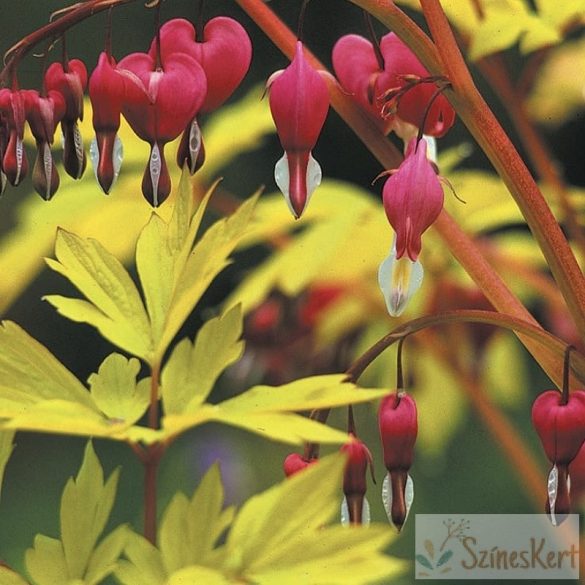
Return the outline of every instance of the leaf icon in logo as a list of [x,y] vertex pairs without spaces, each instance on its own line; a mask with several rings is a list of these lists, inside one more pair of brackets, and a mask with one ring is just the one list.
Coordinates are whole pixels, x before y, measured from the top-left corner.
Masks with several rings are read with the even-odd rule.
[[435,554],[434,546],[432,541],[428,539],[427,538],[424,542],[424,546],[432,561],[433,558],[434,560],[434,552]]
[[424,555],[418,554],[415,558],[417,559],[415,560],[426,568],[433,570],[433,566],[432,565],[429,561]]
[[442,554],[437,563],[437,567],[439,567],[445,564],[453,555],[453,550],[449,550]]

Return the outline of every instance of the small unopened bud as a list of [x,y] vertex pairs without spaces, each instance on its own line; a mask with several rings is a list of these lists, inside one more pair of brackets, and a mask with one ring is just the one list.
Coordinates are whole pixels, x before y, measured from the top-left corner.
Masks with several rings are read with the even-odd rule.
[[[343,489],[345,497],[344,505],[348,516],[348,523],[355,524],[369,523],[369,518],[364,518],[364,511],[369,509],[365,496],[367,489],[367,484],[366,477],[368,466],[372,469],[372,457],[370,452],[364,443],[352,436],[352,440],[344,445],[341,450],[347,454],[347,461],[344,474]],[[342,523],[344,519],[343,514],[344,508],[342,506]]]

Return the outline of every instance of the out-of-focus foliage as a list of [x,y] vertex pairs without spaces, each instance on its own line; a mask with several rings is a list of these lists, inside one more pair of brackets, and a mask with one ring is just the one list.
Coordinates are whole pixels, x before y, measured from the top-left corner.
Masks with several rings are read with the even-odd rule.
[[55,585],[59,584],[96,585],[102,581],[115,570],[119,556],[124,548],[130,531],[127,526],[122,525],[111,532],[98,543],[108,520],[114,503],[118,482],[119,472],[115,470],[105,482],[102,467],[90,443],[88,443],[82,465],[76,478],[68,481],[62,494],[60,516],[60,539],[40,535],[36,536],[33,547],[26,552],[26,567],[35,585]]
[[[227,584],[245,581],[264,585],[289,584],[323,585],[329,583],[357,585],[385,580],[402,572],[405,567],[403,562],[383,555],[382,551],[393,538],[387,526],[349,527],[328,525],[339,512],[340,488],[345,461],[342,455],[335,455],[323,459],[317,464],[250,499],[234,517],[234,509],[223,509],[223,492],[217,467],[212,467],[190,500],[180,493],[172,500],[164,514],[159,531],[159,550],[138,536],[132,536],[125,550],[126,560],[121,560],[116,575],[124,585],[157,585],[201,582],[213,584]],[[229,528],[225,543],[217,547],[217,538]]]
[[13,444],[14,432],[8,432],[0,432],[0,496],[2,489],[2,481],[5,469],[11,454],[13,450],[14,445]]
[[[527,54],[547,46],[554,45],[562,41],[567,26],[585,22],[585,2],[581,0],[567,0],[561,3],[554,0],[536,0],[534,9],[528,0],[484,0],[478,4],[484,14],[480,16],[473,2],[457,0],[444,0],[441,4],[452,23],[470,39],[468,55],[472,61],[493,53],[506,49],[518,43],[521,53]],[[420,3],[416,0],[400,0],[399,3],[420,11]]]
[[571,117],[585,109],[585,67],[577,65],[585,63],[585,37],[573,41],[569,41],[551,51],[545,62],[540,69],[528,100],[527,105],[530,115],[540,123],[552,126],[558,126]]

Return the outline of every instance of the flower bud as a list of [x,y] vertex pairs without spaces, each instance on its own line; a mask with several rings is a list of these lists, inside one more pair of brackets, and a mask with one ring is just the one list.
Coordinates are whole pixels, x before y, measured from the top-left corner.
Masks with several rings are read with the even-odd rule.
[[351,435],[351,440],[342,447],[341,451],[347,454],[347,460],[344,473],[343,490],[345,497],[342,509],[342,523],[345,523],[344,513],[347,509],[347,523],[356,524],[369,523],[369,505],[365,497],[367,489],[366,477],[368,466],[372,467],[372,457],[370,452],[363,442]]
[[383,399],[380,406],[378,415],[379,427],[383,450],[384,462],[388,472],[383,485],[383,501],[389,520],[400,531],[406,520],[414,497],[413,483],[408,473],[414,459],[414,447],[418,429],[416,405],[413,398],[403,392],[396,392]]
[[4,116],[6,132],[8,136],[8,140],[5,147],[2,162],[2,169],[10,183],[14,186],[19,185],[26,175],[28,171],[28,162],[23,142],[24,136],[24,127],[26,116],[26,106],[23,92],[19,90],[6,89],[0,89],[0,114]]
[[78,127],[78,121],[83,119],[83,96],[88,80],[87,70],[83,62],[78,59],[67,60],[64,64],[56,62],[51,64],[46,71],[44,79],[47,91],[57,91],[61,93],[65,101],[65,113],[61,122],[64,142],[63,162],[66,172],[75,179],[81,178],[85,169],[87,161],[84,149],[82,137]]
[[303,44],[298,40],[294,58],[286,69],[272,75],[268,82],[270,108],[280,141],[285,153],[275,166],[275,181],[282,192],[293,215],[298,219],[302,214],[313,192],[320,183],[322,175],[320,167],[311,154],[325,121],[329,106],[329,95],[326,83],[321,76],[308,62],[303,54]]
[[546,510],[550,515],[552,523],[555,525],[562,521],[564,515],[570,513],[570,493],[569,466],[575,458],[585,441],[585,391],[579,390],[570,393],[567,403],[563,404],[561,393],[555,390],[548,390],[539,395],[532,406],[532,421],[548,458],[553,465],[548,477]]
[[289,477],[305,469],[310,465],[319,460],[315,459],[308,459],[304,457],[297,453],[290,453],[285,459],[283,465],[283,469],[286,477]]

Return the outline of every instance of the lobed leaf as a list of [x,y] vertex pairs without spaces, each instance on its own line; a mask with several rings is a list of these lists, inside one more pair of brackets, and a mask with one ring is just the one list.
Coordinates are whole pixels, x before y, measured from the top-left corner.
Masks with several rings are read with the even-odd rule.
[[114,353],[105,358],[100,366],[97,374],[92,374],[88,380],[91,390],[91,394],[98,408],[109,418],[122,423],[132,424],[140,419],[148,407],[150,400],[150,378],[144,378],[137,383],[136,378],[140,370],[140,362],[134,358],[129,360],[120,354]]
[[116,578],[124,585],[164,585],[166,581],[166,573],[160,551],[143,537],[135,533],[130,533],[124,552],[128,560],[120,560],[114,573]]
[[91,309],[84,303],[67,304],[62,301],[62,297],[48,296],[44,298],[56,306],[61,314],[69,316],[68,310],[72,310],[71,319],[78,321],[84,321],[94,326],[107,338],[118,346],[135,355],[147,359],[151,350],[150,325],[138,290],[123,265],[97,241],[92,239],[84,239],[60,228],[57,235],[55,250],[56,260],[47,259],[48,265],[54,270],[67,278],[95,307]]
[[240,339],[242,331],[242,320],[241,309],[238,305],[220,316],[209,320],[201,327],[193,344],[186,338],[175,346],[162,372],[161,376],[163,405],[166,414],[179,414],[196,409],[205,401],[222,371],[241,357],[244,344]]
[[173,573],[164,585],[181,585],[201,583],[207,585],[228,585],[236,583],[220,572],[211,568],[199,566],[192,566],[178,570]]
[[62,585],[68,582],[69,576],[67,565],[62,544],[60,540],[41,535],[36,535],[34,541],[33,548],[27,550],[25,554],[25,562],[27,570],[33,581],[37,585]]

